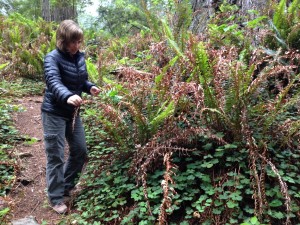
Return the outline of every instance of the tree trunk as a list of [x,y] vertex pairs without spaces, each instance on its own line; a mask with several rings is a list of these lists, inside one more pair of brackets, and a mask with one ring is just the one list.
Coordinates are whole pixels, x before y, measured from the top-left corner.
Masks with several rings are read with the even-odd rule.
[[248,10],[256,10],[260,12],[262,12],[266,10],[269,5],[270,1],[252,0],[237,0],[235,4],[238,5],[241,10],[240,13],[243,14],[247,13]]
[[215,10],[215,6],[214,1],[208,0],[191,0],[192,10],[193,12],[193,16],[190,28],[193,33],[198,34],[203,33],[206,28],[207,21],[208,21],[210,17],[214,14]]
[[77,13],[75,9],[75,12],[73,6],[69,6],[67,7],[56,7],[53,9],[51,11],[52,20],[58,22],[60,22],[67,19],[71,19],[76,21],[77,19]]
[[[218,9],[222,3],[224,1],[220,0],[191,0],[191,3],[193,12],[193,16],[190,28],[191,31],[196,34],[199,34],[205,31],[207,23],[209,19]],[[228,0],[227,2],[231,4],[236,4],[240,9],[240,14],[245,14],[250,10],[255,10],[269,14],[270,8],[270,4],[275,2],[279,2],[279,0]]]
[[50,0],[42,0],[42,18],[46,21],[51,21],[50,8]]
[[51,8],[51,16],[53,21],[60,22],[67,19],[71,19],[77,21],[77,1],[73,0],[72,1],[66,0],[63,0],[59,1],[54,5]]

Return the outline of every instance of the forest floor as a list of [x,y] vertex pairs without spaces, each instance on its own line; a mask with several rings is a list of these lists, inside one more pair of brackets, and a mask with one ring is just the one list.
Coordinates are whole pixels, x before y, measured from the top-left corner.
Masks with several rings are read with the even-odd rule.
[[64,217],[53,211],[48,202],[46,191],[46,182],[45,177],[46,169],[46,157],[44,149],[43,136],[40,108],[42,101],[42,96],[32,96],[30,97],[25,97],[18,100],[17,104],[23,107],[26,110],[14,114],[14,119],[16,127],[22,135],[32,139],[37,140],[32,143],[27,143],[25,142],[15,146],[14,153],[17,157],[19,170],[17,177],[17,181],[9,195],[13,203],[12,211],[13,215],[13,220],[18,220],[29,216],[33,216],[39,224],[55,225]]

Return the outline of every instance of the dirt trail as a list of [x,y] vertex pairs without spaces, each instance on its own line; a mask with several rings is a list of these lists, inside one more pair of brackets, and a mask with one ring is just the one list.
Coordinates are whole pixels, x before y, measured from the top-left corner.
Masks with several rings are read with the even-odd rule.
[[48,225],[54,225],[58,223],[62,216],[59,215],[52,210],[49,206],[45,190],[46,189],[45,172],[46,159],[44,149],[42,125],[41,121],[40,108],[42,100],[42,96],[35,96],[33,97],[26,97],[21,99],[16,103],[22,106],[26,110],[23,112],[19,112],[14,115],[15,125],[22,135],[38,139],[38,141],[34,143],[24,143],[16,146],[14,152],[18,157],[18,165],[20,169],[20,173],[18,176],[17,181],[10,195],[14,202],[13,213],[13,220],[24,218],[28,216],[33,216],[39,224],[46,221]]

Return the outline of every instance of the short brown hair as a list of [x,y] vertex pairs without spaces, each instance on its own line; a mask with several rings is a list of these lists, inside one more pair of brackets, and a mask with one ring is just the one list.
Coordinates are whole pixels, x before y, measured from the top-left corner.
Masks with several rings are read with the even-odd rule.
[[73,41],[83,40],[83,32],[82,30],[77,23],[72,20],[65,20],[61,22],[56,32],[56,45],[58,49],[65,52],[68,44]]

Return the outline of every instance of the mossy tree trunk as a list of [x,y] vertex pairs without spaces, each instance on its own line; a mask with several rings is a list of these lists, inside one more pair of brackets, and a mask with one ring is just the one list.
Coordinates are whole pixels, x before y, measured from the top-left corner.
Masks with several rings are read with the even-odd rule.
[[[192,9],[193,13],[193,17],[190,28],[191,31],[196,34],[199,34],[205,31],[206,26],[207,22],[212,15],[219,10],[219,8],[223,1],[221,0],[191,0]],[[270,14],[271,12],[271,7],[272,3],[276,3],[280,1],[278,0],[268,0],[264,1],[260,0],[227,0],[228,3],[232,4],[236,4],[240,9],[240,13],[243,14],[247,13],[248,10],[256,10],[265,14]]]

